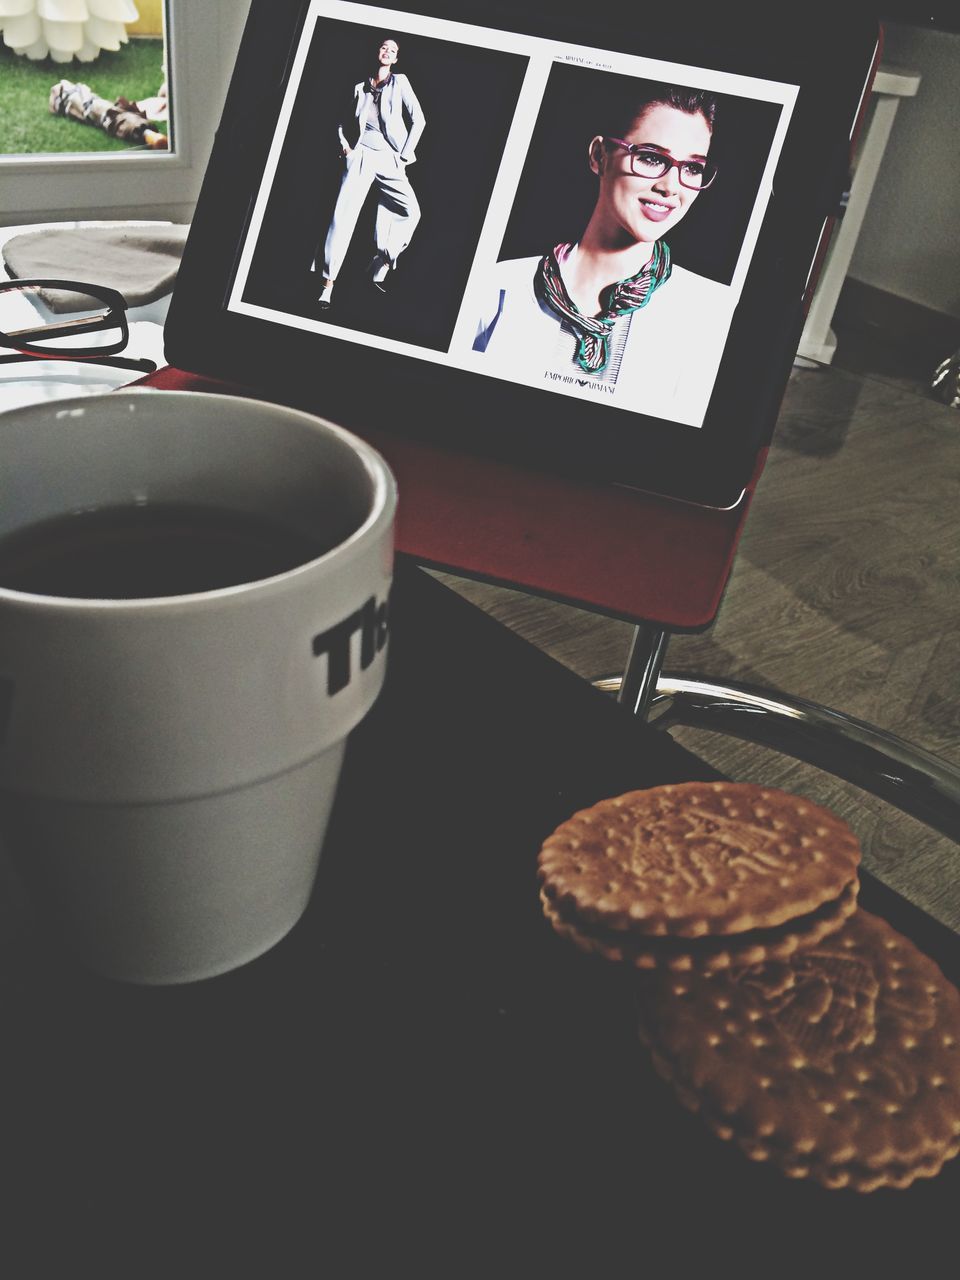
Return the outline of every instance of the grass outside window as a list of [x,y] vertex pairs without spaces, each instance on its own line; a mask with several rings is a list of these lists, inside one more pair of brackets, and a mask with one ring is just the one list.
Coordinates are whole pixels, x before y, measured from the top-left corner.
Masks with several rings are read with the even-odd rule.
[[[62,79],[87,84],[95,94],[111,102],[122,96],[134,102],[155,96],[163,80],[164,41],[160,38],[133,38],[117,52],[103,51],[93,62],[55,62],[48,57],[35,63],[0,44],[0,155],[57,154],[100,152],[143,152],[144,148],[110,136],[98,127],[49,113],[50,88]],[[168,126],[156,125],[157,131],[166,132]]]

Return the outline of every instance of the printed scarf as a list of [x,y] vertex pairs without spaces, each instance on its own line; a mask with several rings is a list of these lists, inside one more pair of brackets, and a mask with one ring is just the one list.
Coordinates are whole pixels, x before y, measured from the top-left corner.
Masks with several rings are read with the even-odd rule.
[[636,275],[612,285],[600,296],[602,312],[596,317],[584,316],[569,297],[560,273],[559,263],[572,247],[568,244],[557,245],[541,262],[534,281],[535,293],[559,317],[569,322],[577,337],[576,360],[581,369],[589,373],[603,372],[609,358],[609,340],[615,323],[619,316],[645,306],[658,288],[668,279],[671,272],[670,253],[667,245],[659,240],[654,243],[652,258]]
[[365,87],[367,92],[370,93],[379,109],[380,101],[384,88],[392,82],[395,77],[392,72],[385,80],[378,82],[375,77],[369,77]]

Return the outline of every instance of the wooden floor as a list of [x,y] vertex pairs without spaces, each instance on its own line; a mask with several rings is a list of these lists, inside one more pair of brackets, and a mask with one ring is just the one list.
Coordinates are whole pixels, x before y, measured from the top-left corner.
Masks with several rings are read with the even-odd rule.
[[[742,680],[808,698],[895,732],[960,767],[960,413],[935,403],[897,369],[866,369],[860,352],[855,373],[838,367],[793,371],[767,467],[758,490],[719,618],[705,635],[672,637],[665,666],[668,671]],[[831,806],[849,820],[863,843],[865,864],[887,883],[950,926],[960,931],[960,846],[854,787],[773,752],[712,733],[677,728],[672,736],[734,779],[781,786]],[[442,574],[441,579],[587,679],[620,672],[625,661],[632,629],[629,625],[496,586]]]

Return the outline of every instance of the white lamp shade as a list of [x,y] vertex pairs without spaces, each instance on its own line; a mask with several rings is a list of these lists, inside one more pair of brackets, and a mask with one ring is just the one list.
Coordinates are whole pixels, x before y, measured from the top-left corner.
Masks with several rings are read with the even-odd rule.
[[122,44],[127,42],[128,38],[125,26],[122,22],[92,17],[84,24],[87,37],[102,48],[114,51],[118,50]]
[[3,23],[4,41],[7,46],[19,51],[37,42],[42,36],[41,22],[36,13],[32,12],[5,19]]
[[89,10],[91,16],[124,23],[131,23],[137,21],[140,15],[133,0],[83,0]]
[[49,47],[68,54],[67,60],[72,57],[73,51],[78,49],[82,46],[84,39],[84,24],[80,22],[68,22],[54,21],[41,18],[42,35]]
[[32,60],[39,60],[49,56],[60,63],[75,58],[83,63],[94,60],[102,50],[117,51],[128,41],[126,24],[138,20],[139,14],[134,0],[0,0],[0,30],[5,44],[15,52]]
[[39,16],[52,22],[77,23],[83,24],[90,15],[87,0],[36,0],[36,8]]
[[90,62],[95,60],[99,55],[101,51],[98,45],[86,38],[83,45],[74,55],[77,60],[81,62]]

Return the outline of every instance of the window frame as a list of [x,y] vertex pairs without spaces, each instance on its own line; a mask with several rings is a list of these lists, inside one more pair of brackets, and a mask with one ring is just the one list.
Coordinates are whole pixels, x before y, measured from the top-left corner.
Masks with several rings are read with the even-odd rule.
[[[123,153],[70,153],[0,156],[0,180],[4,189],[0,226],[69,219],[147,218],[186,222],[191,219],[222,108],[248,7],[249,0],[166,0],[165,27],[168,84],[172,109],[172,150]],[[79,75],[76,63],[57,65],[52,74]]]

